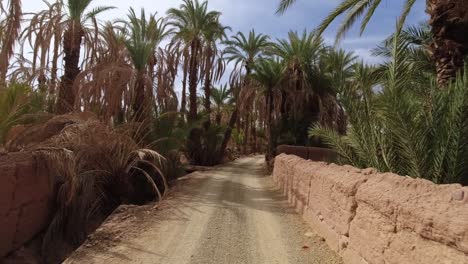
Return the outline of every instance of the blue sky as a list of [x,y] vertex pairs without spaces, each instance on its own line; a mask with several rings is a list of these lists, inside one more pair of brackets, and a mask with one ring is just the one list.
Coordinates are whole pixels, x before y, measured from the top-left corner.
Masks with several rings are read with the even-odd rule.
[[[280,0],[209,0],[209,7],[223,12],[222,22],[233,29],[232,35],[238,31],[248,32],[252,27],[258,32],[268,34],[274,38],[281,38],[286,36],[289,30],[296,30],[301,31],[305,29],[311,30],[317,26],[341,0],[299,0],[283,17],[274,14]],[[380,62],[378,58],[372,58],[369,51],[392,33],[395,27],[395,22],[402,8],[403,0],[384,0],[375,15],[364,35],[359,37],[356,26],[341,43],[341,47],[354,52],[367,62],[372,63]],[[111,5],[118,8],[100,15],[100,19],[112,19],[124,17],[131,6],[137,9],[144,7],[148,12],[157,12],[161,15],[165,14],[166,10],[171,7],[178,7],[182,1],[178,0],[115,0],[111,1],[99,0],[94,0],[94,5]],[[428,18],[424,12],[425,0],[418,0],[406,24],[415,24],[423,21]],[[44,8],[45,4],[37,0],[25,0],[23,4],[26,12],[36,12]],[[328,43],[333,44],[335,31],[340,23],[336,22],[325,32],[324,37]]]

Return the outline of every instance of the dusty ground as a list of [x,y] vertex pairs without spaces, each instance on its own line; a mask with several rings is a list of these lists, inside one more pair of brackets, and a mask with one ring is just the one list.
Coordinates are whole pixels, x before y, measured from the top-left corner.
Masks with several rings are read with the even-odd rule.
[[323,264],[342,263],[339,257],[327,247],[323,240],[311,234],[309,229],[287,204],[286,200],[275,188],[271,178],[263,173],[263,156],[241,159],[210,171],[193,174],[180,182],[165,201],[156,206],[136,207],[122,207],[65,263],[94,263],[187,264],[192,263],[209,264],[237,263],[241,264],[277,263],[281,264],[296,263],[312,263]]

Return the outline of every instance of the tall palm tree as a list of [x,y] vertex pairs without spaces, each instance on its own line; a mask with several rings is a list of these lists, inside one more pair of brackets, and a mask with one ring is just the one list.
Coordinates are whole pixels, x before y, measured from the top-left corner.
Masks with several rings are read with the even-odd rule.
[[176,35],[175,40],[181,42],[189,49],[190,57],[187,69],[189,82],[189,98],[190,106],[188,118],[190,122],[197,119],[197,88],[199,81],[199,75],[200,65],[203,54],[203,46],[206,34],[211,31],[217,31],[220,27],[219,18],[222,13],[215,11],[209,11],[207,0],[201,3],[197,0],[184,0],[182,5],[178,8],[172,8],[167,11],[168,16],[170,19],[170,24],[176,28]]
[[344,86],[354,74],[354,65],[358,57],[352,52],[348,52],[342,49],[337,50],[333,49],[329,49],[320,59],[320,70],[323,76],[323,77],[327,78],[333,90],[338,93],[342,91]]
[[289,32],[287,39],[279,39],[273,46],[272,53],[284,60],[285,65],[288,78],[288,90],[286,91],[287,103],[293,107],[293,115],[297,114],[311,96],[309,95],[317,95],[319,90],[323,87],[317,86],[313,86],[312,78],[316,75],[313,74],[318,63],[320,56],[323,52],[325,47],[322,38],[315,34],[304,31],[301,35],[296,32]]
[[[37,78],[40,87],[45,83],[48,87],[48,105],[49,111],[53,111],[55,107],[57,85],[59,82],[58,76],[59,64],[59,59],[61,55],[62,45],[62,37],[66,27],[66,21],[63,14],[66,11],[62,0],[57,0],[52,3],[44,1],[48,8],[33,14],[29,19],[29,24],[23,32],[22,37],[23,45],[30,42],[32,51],[33,49],[31,68],[32,68],[33,78]],[[46,73],[50,73],[49,77]]]
[[[6,81],[6,77],[9,65],[9,61],[12,56],[14,52],[15,45],[17,41],[20,34],[22,15],[22,7],[21,0],[10,0],[8,3],[8,11],[4,13],[6,14],[6,18],[4,21],[0,21],[0,62],[0,87],[4,85]],[[0,15],[2,12],[3,8],[4,7],[0,6]]]
[[[204,105],[206,113],[209,116],[211,115],[211,99],[212,81],[220,79],[224,72],[224,61],[221,56],[218,52],[217,44],[218,40],[226,38],[225,31],[231,28],[227,27],[223,27],[218,21],[217,25],[213,25],[211,29],[205,32],[204,33],[205,46],[203,51],[205,59],[203,70],[204,76],[204,90],[205,94],[204,101]],[[211,121],[209,117],[205,126],[209,126]]]
[[[267,49],[271,46],[268,35],[257,34],[252,29],[247,37],[243,32],[239,32],[230,40],[225,43],[229,46],[224,51],[228,62],[234,62],[236,70],[232,73],[241,76],[244,68],[245,70],[245,74],[243,84],[244,87],[248,85],[249,80],[256,61],[262,57]],[[237,121],[240,120],[239,115],[239,108],[240,104],[236,104],[236,107],[232,113],[225,136],[224,142],[228,142],[230,139],[232,131]],[[249,113],[245,119],[249,120]],[[244,140],[248,140],[248,136],[246,136]],[[227,144],[223,145],[227,147]]]
[[59,92],[56,111],[59,113],[65,113],[74,109],[75,97],[75,93],[73,87],[74,82],[76,78],[81,71],[79,67],[81,47],[86,28],[83,24],[92,19],[97,15],[105,11],[114,8],[112,7],[97,7],[87,12],[93,0],[68,0],[66,6],[66,11],[67,15],[65,18],[66,28],[63,37],[64,69],[64,75],[61,84],[59,88]]
[[227,84],[223,85],[219,88],[214,88],[212,91],[211,96],[211,100],[214,105],[216,110],[215,111],[216,116],[215,118],[217,126],[221,125],[221,122],[223,111],[225,111],[225,107],[230,104],[229,103],[230,99],[232,99],[232,90],[228,88]]
[[[429,23],[431,27],[432,34],[434,38],[430,46],[433,59],[436,65],[438,83],[442,86],[446,86],[447,82],[453,79],[458,71],[463,68],[465,58],[468,54],[468,2],[459,0],[426,0],[426,11],[430,17]],[[340,40],[356,21],[358,19],[364,15],[361,24],[361,33],[364,31],[378,6],[383,2],[380,0],[343,0],[322,23],[319,27],[320,34],[335,20],[341,15],[346,14],[345,18],[337,32],[337,40]],[[417,0],[404,0],[405,4],[400,21],[400,28]],[[292,5],[297,0],[281,0],[277,13],[282,13]]]
[[161,41],[170,34],[170,30],[168,30],[166,20],[162,18],[156,18],[156,14],[150,14],[149,18],[147,19],[144,9],[141,10],[140,16],[137,15],[132,7],[128,16],[128,22],[126,22],[127,38],[125,43],[131,59],[135,68],[136,74],[133,103],[132,107],[134,116],[134,120],[140,122],[145,121],[150,110],[150,101],[153,97],[152,92],[152,82],[148,75],[149,66],[148,65]]
[[260,94],[263,95],[265,102],[265,107],[268,143],[266,159],[271,160],[274,156],[274,150],[276,143],[276,138],[273,132],[273,112],[276,104],[280,103],[276,98],[280,97],[281,92],[278,90],[282,81],[284,80],[285,67],[281,61],[272,59],[261,59],[255,66],[255,70],[252,75],[252,79],[259,83],[261,90]]
[[129,59],[129,53],[126,46],[128,38],[128,34],[120,23],[107,22],[101,29],[99,33],[99,39],[96,60],[92,64],[87,66],[75,81],[75,86],[79,88],[76,95],[80,102],[81,109],[85,111],[92,111],[99,114],[100,119],[110,122],[114,120],[117,124],[124,122],[127,116],[126,113],[131,112],[132,102],[132,96],[134,93],[134,85],[136,76],[135,71],[135,67],[131,59]]
[[233,38],[225,43],[229,46],[224,50],[227,57],[228,62],[235,62],[235,68],[240,68],[244,67],[246,71],[246,76],[250,75],[254,66],[256,60],[261,57],[265,51],[271,44],[269,41],[269,36],[261,34],[256,34],[252,28],[247,38],[242,32],[239,32],[234,36],[231,37]]

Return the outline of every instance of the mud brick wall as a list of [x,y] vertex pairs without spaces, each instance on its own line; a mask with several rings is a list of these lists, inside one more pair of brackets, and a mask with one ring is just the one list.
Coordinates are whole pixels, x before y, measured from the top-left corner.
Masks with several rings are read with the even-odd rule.
[[277,155],[284,154],[297,156],[307,160],[331,162],[336,161],[337,156],[336,152],[330,149],[323,148],[309,147],[297,146],[285,145],[281,145],[277,147]]
[[49,173],[44,162],[39,162],[32,153],[17,152],[0,156],[0,259],[11,251],[20,247],[26,242],[30,240],[42,230],[46,227],[50,219],[52,190],[49,178]]
[[346,264],[451,264],[468,263],[468,188],[460,185],[438,185],[426,180],[409,178],[389,173],[378,173],[372,169],[363,170],[352,167],[308,161],[295,156],[282,154],[275,159],[273,178],[292,204],[316,233],[325,238],[330,247],[341,254]]

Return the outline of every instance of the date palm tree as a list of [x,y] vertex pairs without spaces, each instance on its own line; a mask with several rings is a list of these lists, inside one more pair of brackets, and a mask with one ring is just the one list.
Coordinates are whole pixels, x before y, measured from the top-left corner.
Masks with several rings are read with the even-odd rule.
[[269,40],[269,36],[261,34],[256,34],[254,30],[252,29],[247,37],[241,32],[239,32],[234,36],[231,37],[233,38],[225,43],[229,46],[225,49],[226,59],[230,62],[235,62],[235,68],[245,68],[246,72],[246,77],[250,75],[254,66],[256,60],[262,57],[264,52],[271,44]]
[[84,25],[85,23],[94,18],[99,14],[114,7],[104,7],[106,6],[97,7],[89,11],[88,10],[93,0],[68,0],[66,5],[64,6],[67,15],[64,17],[66,26],[63,35],[64,70],[64,75],[60,84],[57,105],[56,113],[64,113],[74,109],[75,97],[75,93],[73,88],[74,82],[81,70],[79,66],[82,41],[85,34],[86,27]]
[[[202,69],[202,73],[204,74],[204,90],[205,94],[204,99],[204,107],[207,115],[211,117],[211,97],[212,85],[213,81],[218,81],[222,76],[224,74],[225,64],[221,54],[218,51],[217,42],[221,40],[226,38],[225,31],[231,29],[228,27],[223,27],[219,22],[218,25],[213,27],[209,30],[205,32],[204,37],[205,46],[203,50],[203,54],[205,58]],[[211,121],[209,117],[205,125],[209,127]]]
[[206,35],[213,31],[218,31],[221,27],[219,22],[220,12],[216,11],[209,11],[207,0],[201,3],[197,0],[184,0],[182,5],[178,8],[172,8],[167,11],[168,16],[170,20],[170,24],[176,28],[175,38],[174,40],[183,44],[189,51],[189,62],[187,67],[189,83],[189,97],[190,107],[188,117],[189,122],[197,119],[197,88],[199,81],[201,61],[203,57],[203,47]]
[[285,64],[287,75],[289,76],[287,81],[288,87],[286,91],[287,103],[288,105],[292,106],[293,114],[295,115],[300,112],[304,105],[311,95],[316,96],[320,87],[314,86],[313,88],[314,82],[311,81],[314,76],[315,69],[319,61],[320,56],[323,52],[325,47],[321,37],[313,33],[307,33],[305,30],[301,35],[296,32],[289,32],[287,39],[279,39],[272,47],[271,52],[283,60]]
[[255,66],[255,70],[251,77],[260,85],[260,94],[264,99],[265,105],[265,118],[267,129],[267,135],[268,141],[266,159],[271,160],[274,156],[275,153],[276,137],[273,132],[274,122],[273,117],[273,113],[276,105],[280,104],[279,98],[281,97],[281,92],[279,91],[280,85],[284,79],[285,69],[283,62],[272,59],[263,59],[258,61]]
[[[458,71],[463,68],[465,58],[468,54],[468,2],[459,0],[426,0],[426,11],[430,17],[429,22],[433,36],[433,40],[430,47],[433,59],[436,65],[438,82],[440,86],[445,86],[447,82],[453,79]],[[338,30],[337,35],[337,41],[340,40],[356,21],[358,19],[363,16],[360,29],[362,34],[377,8],[383,2],[380,0],[343,0],[321,24],[318,30],[321,33],[335,20],[341,15],[346,14],[344,20]],[[405,4],[400,20],[400,28],[417,0],[404,0]],[[281,0],[277,13],[282,13],[292,5],[297,0]]]
[[[343,162],[359,167],[372,167],[384,172],[390,171],[402,175],[431,180],[441,184],[467,181],[467,164],[465,160],[468,150],[466,129],[467,125],[466,110],[468,103],[468,68],[444,89],[440,90],[434,81],[429,83],[413,81],[412,63],[407,56],[407,42],[401,40],[401,35],[397,31],[390,46],[391,60],[385,68],[383,74],[374,75],[374,68],[356,64],[353,80],[341,99],[349,117],[350,125],[347,136],[340,135],[334,130],[320,126],[313,126],[310,130],[310,136],[318,136],[339,153]],[[378,93],[373,89],[378,82],[380,87]],[[422,97],[418,90],[426,90],[426,95]]]
[[216,117],[215,116],[216,123],[219,127],[221,124],[222,119],[223,111],[224,113],[226,107],[229,105],[229,101],[232,100],[232,90],[228,88],[227,84],[223,85],[219,88],[214,88],[212,91],[211,96],[211,100],[214,105],[215,109],[215,113]]
[[152,71],[148,65],[153,56],[156,51],[157,47],[162,40],[169,35],[171,31],[167,29],[167,24],[165,19],[161,18],[156,18],[156,14],[150,14],[149,18],[147,19],[144,9],[141,10],[140,16],[137,15],[132,7],[128,16],[128,22],[125,23],[126,27],[127,35],[125,43],[127,49],[134,66],[136,73],[134,89],[134,95],[132,107],[135,121],[140,122],[145,121],[150,111],[150,101],[153,97],[152,92],[152,82],[148,75],[148,71]]
[[[243,83],[241,89],[248,85],[249,80],[256,61],[261,58],[262,58],[266,51],[271,45],[269,40],[269,36],[261,34],[257,34],[252,29],[247,37],[243,32],[239,32],[228,41],[226,43],[228,47],[225,50],[226,58],[228,62],[234,62],[235,68],[232,74],[241,77],[243,69],[245,69],[245,74]],[[229,141],[234,127],[237,121],[240,120],[239,113],[239,108],[240,104],[236,104],[236,107],[232,113],[225,136],[224,143]],[[243,139],[248,140],[248,135]],[[245,119],[249,119],[248,115]],[[225,153],[223,149],[221,153]],[[227,147],[227,144],[223,145]]]
[[0,16],[4,14],[6,16],[5,20],[0,21],[0,86],[5,85],[7,72],[9,65],[9,61],[12,56],[14,52],[15,45],[19,37],[20,34],[22,15],[23,17],[21,0],[10,0],[8,3],[8,10],[4,10],[2,5],[0,8]]

